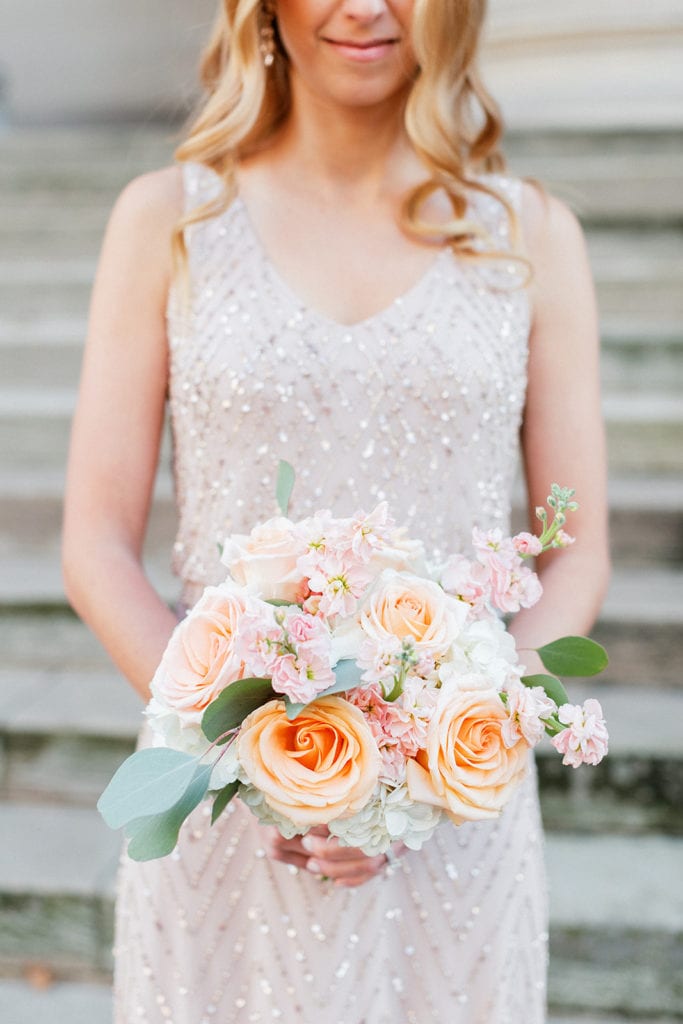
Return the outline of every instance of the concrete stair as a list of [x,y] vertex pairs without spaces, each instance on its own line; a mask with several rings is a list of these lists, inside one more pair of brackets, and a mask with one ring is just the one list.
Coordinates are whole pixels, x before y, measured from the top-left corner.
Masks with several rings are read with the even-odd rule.
[[[615,575],[595,634],[610,650],[610,667],[602,682],[571,687],[577,700],[598,690],[611,727],[611,754],[598,770],[571,772],[543,747],[538,759],[552,889],[551,1024],[672,1024],[683,1019],[681,982],[683,814],[681,644],[683,621],[683,412],[679,397],[683,376],[683,202],[680,182],[683,164],[680,132],[550,131],[512,135],[509,148],[514,171],[534,174],[581,212],[599,292],[602,323],[604,400],[610,446],[610,499]],[[103,1024],[111,1012],[108,993],[114,880],[120,838],[108,832],[94,811],[95,798],[134,742],[140,703],[65,604],[59,572],[59,533],[65,457],[85,331],[88,294],[103,229],[115,195],[133,175],[170,162],[171,134],[146,127],[105,130],[17,131],[0,139],[0,575],[0,889],[0,1020],[15,1024],[49,1017],[57,1024]],[[165,444],[145,555],[151,577],[169,602],[178,594],[167,564],[175,521]]]

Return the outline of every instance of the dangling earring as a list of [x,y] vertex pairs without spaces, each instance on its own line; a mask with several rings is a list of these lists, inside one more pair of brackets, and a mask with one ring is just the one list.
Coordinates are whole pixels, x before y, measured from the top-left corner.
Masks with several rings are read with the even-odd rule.
[[262,23],[260,29],[260,39],[259,48],[262,55],[264,67],[268,68],[272,66],[275,60],[276,45],[274,25],[276,13],[273,0],[264,0],[261,11],[262,15]]

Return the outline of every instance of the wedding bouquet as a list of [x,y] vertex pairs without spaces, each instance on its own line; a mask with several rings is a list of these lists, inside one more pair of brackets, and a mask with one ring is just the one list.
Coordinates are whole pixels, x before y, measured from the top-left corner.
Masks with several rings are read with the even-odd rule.
[[230,575],[222,585],[209,587],[173,633],[151,685],[152,698],[145,712],[157,744],[134,754],[118,769],[97,807],[111,828],[125,827],[132,859],[155,859],[173,851],[183,821],[208,794],[213,798],[212,823],[236,794],[262,822],[275,825],[287,839],[322,824],[343,843],[377,856],[398,840],[417,851],[445,817],[456,823],[497,817],[527,772],[529,751],[547,734],[567,765],[597,764],[607,750],[607,732],[598,701],[572,706],[557,674],[584,676],[599,673],[608,661],[601,646],[583,637],[566,637],[536,649],[549,674],[528,675],[501,616],[535,604],[542,588],[527,560],[573,541],[563,530],[567,514],[577,507],[572,491],[553,485],[547,509],[536,509],[542,532],[505,537],[497,530],[473,530],[473,557],[455,553],[439,566],[427,566],[422,544],[394,526],[386,502],[370,513],[337,519],[327,510],[297,523],[286,518],[294,471],[282,462],[277,490],[282,516],[256,526],[249,536],[229,536],[221,553]]

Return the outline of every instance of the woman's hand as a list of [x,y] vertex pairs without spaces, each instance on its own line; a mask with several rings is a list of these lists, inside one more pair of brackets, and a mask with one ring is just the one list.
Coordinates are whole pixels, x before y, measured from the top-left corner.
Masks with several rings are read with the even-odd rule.
[[[387,868],[390,859],[384,854],[374,857],[369,857],[357,848],[343,846],[336,837],[331,836],[325,826],[312,829],[306,836],[296,836],[291,840],[284,839],[275,827],[268,827],[265,846],[267,854],[271,859],[283,862],[325,878],[342,887],[357,887],[369,881]],[[391,851],[394,856],[400,856],[405,850],[404,844],[395,844]]]

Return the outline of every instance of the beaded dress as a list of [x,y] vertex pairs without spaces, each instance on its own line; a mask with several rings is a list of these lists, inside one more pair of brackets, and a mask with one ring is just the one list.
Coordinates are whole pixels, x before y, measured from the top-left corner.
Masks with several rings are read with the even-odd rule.
[[[204,586],[224,578],[216,546],[230,531],[245,532],[273,513],[277,460],[287,458],[298,471],[291,513],[296,519],[324,506],[343,516],[387,498],[396,518],[435,551],[466,550],[473,524],[507,528],[526,383],[529,306],[525,289],[510,287],[515,264],[466,264],[444,248],[416,285],[384,310],[352,326],[341,325],[302,304],[270,262],[240,197],[222,214],[186,230],[194,297],[190,315],[182,315],[173,294],[169,298],[170,402],[179,529],[173,557],[186,605],[196,600]],[[547,917],[541,827],[533,763],[526,781],[497,821],[442,826],[419,853],[407,852],[396,868],[356,889],[344,889],[264,856],[262,826],[237,799],[214,827],[209,827],[210,806],[199,806],[184,827],[178,847],[168,858],[139,865],[121,855],[116,923],[114,1024],[223,1024],[278,1021],[289,1024],[538,1024],[545,1020]],[[470,215],[482,222],[502,250],[509,245],[506,216],[500,202],[472,191]],[[183,165],[187,209],[216,196],[221,182],[198,163]],[[490,175],[485,179],[519,208],[521,185],[515,178]]]

